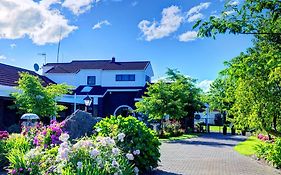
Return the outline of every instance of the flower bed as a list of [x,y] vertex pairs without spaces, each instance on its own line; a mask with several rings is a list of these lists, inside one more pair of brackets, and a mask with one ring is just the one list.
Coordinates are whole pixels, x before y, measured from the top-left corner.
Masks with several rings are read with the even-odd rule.
[[[107,136],[103,135],[81,138],[78,140],[69,140],[69,135],[62,129],[64,124],[53,121],[49,126],[44,126],[40,123],[34,127],[26,127],[22,129],[22,133],[9,135],[5,132],[5,150],[9,150],[5,154],[9,164],[7,169],[9,174],[24,175],[41,175],[45,174],[62,175],[112,175],[124,174],[129,175],[138,174],[143,167],[144,162],[151,167],[155,167],[158,160],[160,156],[158,139],[154,135],[143,123],[132,118],[128,118],[134,125],[134,130],[126,124],[128,124],[127,119],[121,130],[116,130],[116,135]],[[151,146],[144,145],[147,138]],[[133,135],[138,131],[142,134],[137,136]],[[149,150],[155,146],[156,150]],[[156,164],[151,164],[154,159]],[[0,137],[4,138],[4,134]]]
[[5,156],[6,156],[7,151],[6,146],[6,141],[9,137],[9,133],[6,131],[0,131],[0,172],[1,170],[4,166],[7,166],[8,162]]

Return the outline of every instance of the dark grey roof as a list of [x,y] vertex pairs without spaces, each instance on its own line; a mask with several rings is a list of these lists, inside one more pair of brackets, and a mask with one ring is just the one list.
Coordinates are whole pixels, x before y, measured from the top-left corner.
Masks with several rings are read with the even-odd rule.
[[54,82],[48,78],[44,76],[42,76],[32,71],[16,67],[0,63],[0,85],[11,86],[16,86],[18,85],[17,82],[19,78],[19,73],[22,72],[27,72],[32,75],[38,76],[42,81],[43,82],[43,86],[45,86],[49,84],[55,84],[55,82]]
[[76,73],[80,71],[82,69],[93,69],[112,70],[145,70],[146,68],[150,63],[149,61],[142,61],[122,62],[118,62],[110,60],[84,60],[80,61],[73,61],[69,63],[49,63],[44,66],[53,66],[53,68],[52,68],[45,73]]

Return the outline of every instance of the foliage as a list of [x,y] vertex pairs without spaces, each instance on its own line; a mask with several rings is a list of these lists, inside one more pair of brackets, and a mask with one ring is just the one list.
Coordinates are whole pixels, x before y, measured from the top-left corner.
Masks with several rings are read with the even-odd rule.
[[181,74],[176,70],[168,69],[167,73],[167,77],[165,80],[161,80],[155,83],[148,86],[148,90],[143,98],[143,100],[136,103],[137,111],[148,115],[150,119],[162,120],[165,115],[169,115],[171,119],[180,119],[188,115],[193,115],[193,113],[201,107],[200,98],[199,93],[200,95],[200,89],[196,88],[195,84],[195,80],[189,77],[187,77]]
[[199,31],[198,35],[204,37],[215,37],[216,34],[221,33],[246,34],[254,34],[258,35],[265,36],[272,42],[280,43],[280,26],[281,2],[278,0],[245,0],[241,6],[237,5],[233,5],[231,2],[227,1],[225,5],[225,9],[222,11],[220,16],[216,16],[212,15],[208,21],[204,21],[200,20],[194,25],[194,29],[199,26]]
[[[122,152],[116,145],[115,141],[109,137],[97,137],[95,141],[89,140],[88,139],[79,141],[75,144],[73,146],[65,145],[65,143],[61,144],[58,155],[60,159],[64,160],[64,158],[68,158],[67,162],[69,162],[66,166],[61,169],[62,175],[98,175],[121,174],[127,174],[129,175],[134,174],[134,170],[133,165],[128,161],[132,161],[126,158]],[[62,157],[66,154],[63,152],[68,152],[68,157]]]
[[55,121],[51,121],[51,124],[44,127],[42,123],[38,123],[35,127],[30,127],[28,126],[23,128],[22,133],[29,141],[31,145],[36,146],[43,146],[46,148],[51,146],[52,145],[57,145],[61,143],[61,142],[59,139],[59,138],[63,132],[62,127],[63,129],[64,123],[64,122],[59,123]]
[[106,118],[99,122],[95,127],[96,131],[98,131],[98,136],[109,136],[113,138],[118,138],[122,140],[124,139],[124,142],[118,142],[117,145],[121,148],[123,152],[128,153],[135,155],[140,151],[140,155],[134,158],[133,162],[140,170],[142,172],[150,171],[152,167],[153,168],[157,167],[160,156],[159,147],[160,143],[154,132],[146,126],[143,122],[139,121],[135,118],[130,116],[125,118],[121,116],[118,117],[112,116],[110,118]]
[[281,167],[281,139],[277,137],[273,143],[267,143],[261,144],[256,147],[257,153],[257,155],[259,158],[263,158],[273,163],[273,165],[279,168]]
[[134,174],[134,170],[137,171],[121,151],[117,148],[114,140],[108,137],[100,137],[95,140],[84,138],[75,144],[71,144],[68,140],[69,136],[67,134],[63,134],[60,138],[63,143],[58,146],[51,148],[45,149],[44,147],[40,146],[30,150],[30,151],[25,154],[15,149],[15,153],[12,153],[14,159],[9,159],[13,162],[19,162],[14,166],[10,168],[10,174],[22,174],[39,175],[50,174],[73,175],[93,175],[97,174],[102,175],[107,175],[116,173],[125,174],[129,175]]
[[21,128],[19,124],[14,124],[10,126],[7,128],[7,131],[10,133],[20,133],[21,132]]
[[[204,22],[199,21],[194,27],[199,26],[199,36],[205,36],[207,37],[214,36],[219,33],[224,33],[228,32],[236,34],[241,33],[249,33],[254,34],[253,47],[248,49],[247,52],[241,54],[230,61],[225,63],[227,68],[221,72],[220,77],[213,83],[211,91],[211,99],[213,106],[218,107],[222,110],[226,110],[229,115],[235,116],[231,121],[235,124],[236,128],[243,129],[251,128],[252,129],[261,129],[275,136],[281,136],[281,112],[279,109],[281,102],[279,98],[281,94],[281,48],[280,44],[281,40],[281,27],[280,8],[281,2],[277,0],[245,0],[241,6],[234,6],[227,2],[225,9],[220,17],[211,16],[209,20]],[[230,11],[235,13],[229,14]]]
[[182,127],[181,126],[180,122],[176,121],[170,121],[170,120],[164,123],[164,135],[166,135],[168,137],[175,137],[180,136],[184,134],[184,130],[180,128]]
[[10,134],[6,131],[0,131],[0,170],[5,166],[7,165],[8,161],[5,156],[6,156],[7,152],[8,152],[6,148],[6,139],[8,139],[9,135]]
[[51,84],[45,87],[42,86],[42,83],[38,76],[34,76],[29,74],[30,73],[20,73],[20,77],[18,81],[18,85],[17,90],[18,88],[20,92],[18,92],[12,93],[12,97],[16,98],[15,99],[15,105],[19,110],[22,113],[34,113],[42,117],[48,117],[52,116],[57,115],[58,112],[64,110],[65,108],[64,106],[60,105],[57,104],[56,99],[64,94],[68,93],[70,88],[68,85],[62,84]]

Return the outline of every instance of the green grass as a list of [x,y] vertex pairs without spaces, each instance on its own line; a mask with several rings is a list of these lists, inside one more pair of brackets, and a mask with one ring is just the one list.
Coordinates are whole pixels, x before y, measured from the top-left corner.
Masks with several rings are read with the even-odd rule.
[[254,136],[249,137],[246,141],[240,143],[234,147],[234,150],[243,155],[250,156],[250,155],[254,155],[256,152],[255,147],[258,146],[258,145],[263,143],[263,142]]
[[199,134],[193,133],[189,134],[183,134],[182,136],[174,137],[167,138],[163,139],[158,139],[162,142],[173,141],[179,140],[183,140],[193,138],[198,137]]
[[[210,132],[218,132],[222,133],[223,131],[223,126],[210,126]],[[229,127],[227,127],[227,133],[231,133],[231,128]],[[236,130],[236,133],[240,131],[238,130]]]

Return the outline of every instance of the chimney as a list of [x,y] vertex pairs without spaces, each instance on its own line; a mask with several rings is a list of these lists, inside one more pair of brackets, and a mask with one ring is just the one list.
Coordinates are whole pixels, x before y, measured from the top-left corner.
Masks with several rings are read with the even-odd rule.
[[111,63],[115,63],[115,57],[112,57]]

